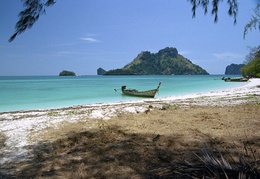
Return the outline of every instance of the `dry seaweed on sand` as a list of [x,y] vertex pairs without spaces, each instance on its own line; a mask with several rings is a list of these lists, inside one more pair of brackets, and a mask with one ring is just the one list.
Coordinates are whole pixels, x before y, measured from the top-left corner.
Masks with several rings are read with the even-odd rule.
[[222,152],[216,147],[214,151],[206,144],[201,150],[201,154],[193,153],[196,159],[197,159],[197,163],[183,162],[185,163],[179,163],[175,165],[174,173],[178,174],[181,176],[191,178],[203,178],[208,179],[206,178],[223,179],[231,179],[235,178],[240,179],[256,179],[260,178],[260,170],[259,163],[260,165],[260,160],[256,159],[255,152],[249,145],[244,144],[244,153],[238,155],[238,161],[235,160],[234,154],[229,154],[229,160],[225,158]]

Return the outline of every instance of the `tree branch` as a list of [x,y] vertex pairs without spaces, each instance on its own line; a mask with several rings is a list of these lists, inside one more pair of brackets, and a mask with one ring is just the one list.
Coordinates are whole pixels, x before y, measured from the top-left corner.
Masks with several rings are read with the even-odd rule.
[[16,29],[14,34],[12,35],[8,41],[11,42],[16,38],[16,36],[22,33],[26,30],[32,27],[38,19],[39,19],[40,15],[45,14],[45,7],[47,7],[52,5],[56,2],[53,0],[21,0],[23,3],[23,7],[24,5],[25,9],[19,13],[19,20],[16,24],[15,29]]
[[[194,18],[196,15],[196,10],[198,6],[201,6],[204,10],[204,14],[207,14],[208,10],[208,5],[209,7],[210,1],[208,0],[186,0],[189,1],[192,5],[192,17]],[[237,0],[227,0],[229,7],[228,13],[229,15],[234,17],[234,24],[236,24],[237,20],[236,20],[238,9],[238,5]],[[215,24],[218,20],[218,12],[219,2],[221,2],[224,0],[212,0],[212,7],[211,14],[215,16],[214,19]]]
[[255,9],[254,8],[255,16],[252,16],[252,18],[246,26],[245,25],[244,32],[244,40],[246,35],[248,31],[248,30],[252,30],[253,28],[255,29],[259,28],[257,29],[260,30],[260,5],[259,3]]

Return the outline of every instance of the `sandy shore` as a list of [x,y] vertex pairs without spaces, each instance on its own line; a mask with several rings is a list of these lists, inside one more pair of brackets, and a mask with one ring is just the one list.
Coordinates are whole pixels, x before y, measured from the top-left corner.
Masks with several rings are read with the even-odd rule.
[[[100,124],[100,120],[107,120],[117,118],[125,118],[123,116],[136,113],[141,114],[145,114],[150,111],[162,110],[166,116],[169,112],[167,109],[171,106],[179,107],[184,109],[196,106],[213,107],[211,108],[218,107],[239,105],[246,104],[260,104],[260,79],[252,79],[243,86],[236,88],[219,91],[212,91],[212,92],[169,97],[152,99],[130,101],[110,103],[85,105],[75,106],[67,108],[43,110],[7,112],[0,113],[0,147],[1,145],[0,155],[1,159],[0,164],[7,164],[18,160],[24,160],[30,155],[30,151],[27,146],[37,145],[40,141],[50,141],[55,140],[59,137],[63,137],[68,131],[62,132],[58,137],[56,132],[65,126],[71,126],[71,131],[75,126],[80,127],[80,131],[89,130]],[[205,108],[201,110],[210,110]],[[49,134],[53,131],[53,135]],[[79,128],[75,128],[77,131]]]

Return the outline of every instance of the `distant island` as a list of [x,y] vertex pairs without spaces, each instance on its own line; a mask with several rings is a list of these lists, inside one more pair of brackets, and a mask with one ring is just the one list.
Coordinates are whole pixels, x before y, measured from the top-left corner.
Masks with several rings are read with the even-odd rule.
[[240,74],[240,69],[246,65],[244,64],[230,64],[232,65],[228,65],[225,70],[225,74]]
[[97,74],[100,75],[102,75],[106,73],[106,72],[107,71],[102,68],[98,68],[97,70]]
[[76,74],[74,72],[70,71],[63,70],[63,71],[59,73],[59,76],[76,76]]
[[148,51],[141,52],[132,62],[124,66],[123,68],[110,70],[104,73],[103,75],[209,75],[209,73],[205,70],[199,66],[194,64],[189,60],[178,53],[177,49],[172,47],[168,47],[161,50],[157,53],[152,53]]

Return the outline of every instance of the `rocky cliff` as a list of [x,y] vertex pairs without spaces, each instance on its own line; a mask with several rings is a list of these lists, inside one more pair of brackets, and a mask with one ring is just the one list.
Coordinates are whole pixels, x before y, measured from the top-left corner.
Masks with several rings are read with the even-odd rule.
[[240,69],[246,65],[243,64],[230,64],[232,65],[228,65],[225,70],[225,74],[240,74]]

